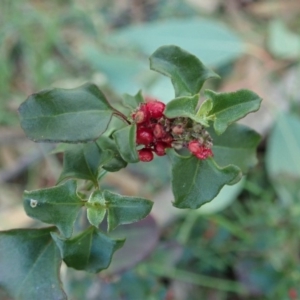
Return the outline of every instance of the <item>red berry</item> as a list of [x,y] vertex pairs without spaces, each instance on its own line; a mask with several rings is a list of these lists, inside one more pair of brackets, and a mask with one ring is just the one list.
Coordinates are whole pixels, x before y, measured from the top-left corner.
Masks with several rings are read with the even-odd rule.
[[199,159],[203,160],[207,158],[206,157],[204,153],[200,152],[196,153],[195,156]]
[[151,129],[142,127],[140,128],[138,128],[136,134],[136,143],[139,144],[148,145],[152,143],[154,139],[154,137]]
[[173,142],[173,138],[171,134],[166,134],[162,139],[162,141],[168,144],[171,144]]
[[164,127],[160,124],[155,124],[153,128],[153,132],[154,136],[156,139],[160,139],[164,137],[166,134]]
[[142,104],[137,112],[135,112],[132,116],[134,120],[137,124],[141,124],[147,122],[149,120],[150,116],[150,114],[146,106],[146,104]]
[[138,124],[140,124],[144,122],[145,122],[146,119],[145,114],[143,111],[137,111],[133,116],[134,121]]
[[176,135],[181,135],[184,131],[184,129],[182,125],[178,124],[179,125],[175,125],[172,129],[172,133]]
[[163,102],[157,101],[150,101],[146,103],[147,110],[149,111],[151,117],[157,119],[161,118],[163,115],[164,110],[165,108],[165,104]]
[[204,158],[212,157],[213,155],[213,153],[211,149],[209,148],[204,148],[204,150],[203,151],[206,157]]
[[169,145],[163,142],[157,142],[154,147],[154,152],[159,156],[163,156],[167,153],[165,152],[166,148],[169,148]]
[[207,157],[212,157],[213,155],[212,151],[211,150],[211,149],[203,147],[204,146],[200,146],[200,147],[199,151],[195,154],[197,158],[201,159],[202,160],[209,158]]
[[152,151],[150,150],[152,149],[145,148],[144,149],[138,150],[138,153],[140,161],[147,162],[148,162],[152,161],[154,156]]
[[193,140],[189,142],[188,148],[190,152],[198,158],[202,160],[206,159],[213,156],[212,150],[210,148],[206,148],[206,147],[199,144],[199,141],[195,140]]
[[188,147],[189,151],[193,154],[195,154],[199,152],[200,148],[199,142],[197,140],[193,140],[189,142]]
[[290,299],[294,300],[292,299],[297,299],[298,298],[298,294],[296,289],[294,288],[290,288],[288,292],[288,294],[290,298]]

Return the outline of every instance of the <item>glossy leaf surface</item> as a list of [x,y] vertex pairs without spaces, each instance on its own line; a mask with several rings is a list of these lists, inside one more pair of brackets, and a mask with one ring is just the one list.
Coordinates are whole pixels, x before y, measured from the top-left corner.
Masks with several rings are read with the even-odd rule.
[[172,188],[175,200],[173,204],[175,207],[182,208],[190,208],[195,209],[212,200],[219,192],[224,185],[230,183],[240,176],[240,170],[237,166],[231,165],[221,168],[215,163],[213,159],[200,160],[193,156],[184,157],[177,155],[173,149],[167,152],[172,162]]
[[63,239],[55,233],[51,234],[58,247],[65,262],[68,266],[78,270],[84,270],[92,273],[96,273],[108,267],[111,261],[113,255],[116,250],[123,246],[125,240],[116,240],[111,238],[100,231],[94,227],[90,227],[79,235],[71,239],[67,240]]
[[65,182],[64,184],[50,188],[31,191],[25,191],[23,197],[23,204],[27,215],[43,222],[56,225],[62,234],[67,238],[71,237],[75,220],[83,204],[76,191],[77,188],[76,181],[73,180]]
[[135,163],[139,161],[139,157],[136,148],[136,125],[134,124],[125,127],[116,131],[113,135],[117,147],[120,152],[121,157],[127,162],[130,163]]
[[143,198],[135,197],[124,196],[110,192],[106,190],[103,194],[107,206],[108,214],[108,230],[110,231],[114,229],[118,226],[122,224],[127,224],[131,223],[136,222],[146,217],[150,212],[153,205],[153,202],[149,200]]
[[27,136],[34,141],[55,142],[84,142],[96,139],[105,131],[111,118],[113,111],[112,107],[108,103],[105,97],[95,84],[86,84],[74,89],[62,89],[58,88],[49,90],[45,90],[32,95],[20,106],[19,111],[21,119],[21,125]]
[[91,194],[91,195],[86,206],[87,206],[87,216],[89,221],[92,226],[98,227],[99,225],[103,220],[105,216],[106,212],[105,200],[101,191],[97,190]]
[[243,125],[239,124],[231,124],[227,129],[222,135],[217,135],[212,128],[209,129],[209,133],[213,139],[213,147],[214,159],[219,166],[226,166],[230,164],[233,164],[239,167],[244,174],[252,167],[257,163],[256,149],[261,139],[259,134],[253,130]]
[[229,125],[238,120],[246,116],[248,113],[256,111],[259,109],[262,99],[258,95],[251,91],[247,90],[239,90],[235,92],[229,93],[217,93],[210,90],[206,90],[205,94],[208,98],[212,100],[213,106],[208,115],[212,119],[214,119],[214,126],[216,133],[220,135],[226,130]]
[[0,232],[0,286],[3,286],[14,299],[23,300],[33,300],[37,299],[50,300],[66,300],[67,298],[62,288],[59,276],[61,261],[61,257],[58,249],[50,236],[50,232],[53,232],[57,229],[54,227],[39,229],[19,229],[4,231]]
[[150,67],[151,69],[171,78],[172,83],[175,90],[175,97],[186,96],[191,96],[198,94],[204,83],[208,79],[214,77],[220,77],[211,70],[204,66],[202,62],[198,58],[192,54],[184,50],[177,46],[171,45],[169,46],[163,46],[157,49],[150,57]]
[[94,142],[89,143],[74,145],[68,145],[64,152],[63,170],[59,178],[58,183],[65,179],[72,178],[90,180],[97,185],[97,180],[100,167],[112,159],[112,152],[108,150],[104,151]]

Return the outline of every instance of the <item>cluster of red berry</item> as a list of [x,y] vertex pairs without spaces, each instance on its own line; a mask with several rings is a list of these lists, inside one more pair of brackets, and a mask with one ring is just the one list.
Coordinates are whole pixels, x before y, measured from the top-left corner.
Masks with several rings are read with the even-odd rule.
[[141,161],[148,162],[152,160],[154,156],[153,151],[156,155],[161,156],[165,155],[165,149],[170,147],[173,140],[173,136],[165,130],[165,124],[166,118],[163,114],[166,105],[162,102],[154,100],[149,100],[148,102],[141,104],[139,108],[132,116],[134,120],[137,125],[136,140],[137,145],[142,145],[146,146],[138,151],[139,157]]
[[[211,150],[211,140],[204,142],[202,137],[203,131],[206,135],[206,139],[210,138],[207,132],[201,128],[199,132],[194,131],[194,129],[187,127],[185,122],[181,122],[180,118],[176,119],[169,119],[164,115],[165,105],[164,103],[153,99],[149,99],[144,103],[140,104],[138,108],[132,115],[133,120],[137,124],[136,143],[139,146],[143,145],[143,148],[138,150],[139,157],[140,161],[147,162],[151,161],[154,157],[154,153],[159,156],[162,156],[166,154],[166,149],[172,147],[176,149],[179,149],[183,147],[187,147],[191,153],[201,160],[203,160],[214,155]],[[195,138],[196,135],[199,138]]]

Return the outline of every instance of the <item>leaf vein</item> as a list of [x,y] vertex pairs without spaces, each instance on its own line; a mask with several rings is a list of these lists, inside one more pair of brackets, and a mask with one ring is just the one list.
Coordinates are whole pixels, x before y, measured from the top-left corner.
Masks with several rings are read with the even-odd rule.
[[27,280],[29,276],[33,271],[36,265],[39,260],[43,255],[51,244],[52,241],[50,239],[49,242],[44,245],[46,246],[42,249],[41,249],[40,253],[36,258],[34,261],[30,270],[25,277],[20,285],[20,286],[17,293],[15,294],[19,296],[22,291],[22,289]]

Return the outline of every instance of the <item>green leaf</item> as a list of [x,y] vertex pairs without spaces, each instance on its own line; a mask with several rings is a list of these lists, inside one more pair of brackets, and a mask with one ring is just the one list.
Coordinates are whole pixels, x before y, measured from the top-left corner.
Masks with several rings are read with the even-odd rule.
[[40,299],[47,300],[65,300],[67,297],[62,288],[59,276],[61,261],[60,253],[55,244],[51,238],[50,233],[57,229],[54,227],[39,229],[19,229],[4,231],[0,232],[0,286],[4,287],[7,291],[14,299],[25,300],[36,300]]
[[80,179],[91,180],[96,186],[98,183],[97,177],[98,179],[99,168],[107,162],[112,159],[113,152],[107,150],[103,150],[94,142],[91,143],[71,145],[67,145],[64,154],[63,169],[58,181],[59,182],[69,178],[75,178]]
[[257,111],[259,109],[262,99],[258,95],[251,91],[247,90],[239,90],[235,92],[227,93],[217,93],[210,90],[206,90],[205,94],[213,103],[213,107],[210,111],[208,115],[210,119],[214,119],[214,127],[217,134],[222,134],[230,124],[242,118],[251,112]]
[[277,193],[282,201],[286,204],[298,203],[299,199],[300,168],[300,159],[299,155],[300,151],[300,119],[296,115],[285,113],[281,113],[276,119],[275,125],[271,132],[267,142],[266,163],[266,169],[269,177]]
[[164,112],[164,115],[168,118],[184,117],[188,117],[194,119],[196,116],[196,109],[199,99],[199,95],[197,94],[191,97],[186,97],[188,96],[176,98],[168,103]]
[[102,222],[104,218],[106,213],[106,209],[105,200],[101,191],[97,190],[91,194],[91,195],[86,205],[87,207],[87,216],[89,221],[92,226],[98,227],[101,222]]
[[113,137],[115,140],[117,147],[120,152],[121,157],[127,162],[130,163],[135,163],[139,161],[138,152],[137,154],[136,145],[136,124],[133,124],[120,129],[114,132]]
[[274,177],[279,175],[288,174],[292,176],[300,178],[300,159],[299,155],[300,151],[300,121],[299,117],[291,114],[286,113],[282,113],[277,116],[275,124],[273,129],[269,137],[267,146],[266,165],[269,176]]
[[197,212],[198,213],[202,215],[208,215],[215,214],[225,209],[229,206],[236,200],[238,196],[242,191],[245,184],[245,178],[243,177],[239,182],[233,185],[225,185],[214,199],[208,203],[205,204],[198,209]]
[[232,164],[238,166],[241,170],[244,173],[248,172],[249,168],[253,167],[257,164],[256,149],[261,139],[260,135],[253,130],[243,125],[239,124],[231,124],[227,129],[222,135],[217,135],[212,128],[208,130],[213,140],[213,146],[212,150],[214,155],[214,159],[219,166],[226,166]]
[[55,142],[84,142],[96,139],[105,131],[111,118],[113,112],[113,108],[109,104],[103,94],[95,84],[86,84],[74,89],[62,89],[58,88],[49,90],[42,91],[32,95],[20,106],[19,111],[21,119],[21,125],[27,136],[34,141]]
[[[117,45],[121,50],[131,48],[138,49],[144,54],[149,55],[162,45],[176,45],[202,58],[205,63],[211,65],[219,67],[230,62],[243,54],[243,48],[242,39],[231,29],[224,23],[214,19],[202,18],[196,18],[175,18],[162,20],[140,24],[134,24],[130,26],[123,27],[115,32],[110,33],[108,39],[113,41],[115,46]],[[93,63],[104,63],[108,60],[97,62],[94,59]],[[116,71],[118,77],[117,68],[114,64]]]
[[201,105],[197,112],[196,110],[199,100],[199,94],[189,97],[187,96],[176,98],[169,102],[166,106],[165,112],[164,113],[166,117],[170,118],[183,117],[187,117],[207,127],[209,126],[209,121],[212,119],[208,115],[211,110],[213,106],[213,103],[211,99],[206,99]]
[[[116,114],[114,114],[105,132],[100,138],[103,136],[110,137],[115,131],[124,127],[128,126],[128,123],[124,121],[125,120]],[[117,111],[125,116],[129,116],[130,114],[130,110],[118,104],[115,104]]]
[[171,78],[171,80],[175,90],[175,97],[186,96],[191,96],[198,94],[204,83],[208,79],[213,77],[217,78],[220,77],[211,70],[204,66],[200,60],[195,56],[184,50],[176,46],[171,45],[169,46],[163,46],[156,50],[150,57],[150,69],[151,69]]
[[50,151],[49,154],[56,154],[65,152],[68,149],[69,145],[70,144],[64,143],[60,143],[56,145],[53,150]]
[[281,20],[276,18],[269,23],[267,44],[269,49],[274,56],[283,59],[293,59],[298,60],[300,51],[300,40],[298,32],[293,32],[289,30],[285,23]]
[[174,98],[174,91],[172,85],[166,77],[160,76],[149,70],[148,64],[145,62],[144,57],[149,57],[155,50],[164,45],[176,45],[199,57],[205,65],[216,68],[220,68],[229,64],[244,53],[244,46],[243,41],[240,36],[223,22],[215,19],[201,18],[178,18],[168,19],[130,25],[115,30],[109,33],[105,38],[105,42],[112,44],[112,48],[117,50],[108,52],[90,44],[84,43],[78,45],[85,61],[94,69],[101,72],[112,87],[120,94],[126,93],[133,94],[141,87],[146,94],[154,97],[165,100]]
[[73,238],[68,240],[61,238],[58,234],[52,233],[52,237],[56,243],[60,251],[64,261],[68,266],[78,270],[84,270],[93,273],[97,273],[104,269],[108,268],[111,261],[113,255],[115,251],[123,246],[125,240],[116,240],[111,238],[100,231],[96,227],[91,227],[86,230],[80,234]]
[[[84,43],[80,45],[83,58],[90,67],[105,76],[104,80],[112,87],[114,91],[118,92],[119,94],[128,93],[134,93],[141,88],[140,76],[141,72],[143,74],[148,67],[144,57],[138,57],[135,55],[128,55],[127,51],[123,52],[117,51],[106,51],[103,49],[99,49],[100,47],[91,45],[91,44]],[[109,36],[113,35],[110,32]]]
[[231,165],[221,168],[211,158],[204,160],[199,160],[193,155],[186,157],[180,156],[173,150],[169,150],[168,153],[172,162],[172,188],[175,199],[173,206],[180,208],[190,208],[194,209],[198,208],[205,203],[214,199],[225,184],[229,184],[240,176],[240,170],[237,166]]
[[135,110],[140,104],[144,102],[144,98],[143,97],[141,89],[135,96],[132,96],[128,94],[124,94],[123,97],[124,101],[124,105],[129,108],[133,110]]
[[196,116],[197,117],[196,121],[198,120],[200,123],[207,127],[209,126],[209,121],[212,119],[208,116],[209,114],[209,113],[213,107],[213,101],[210,99],[205,99],[207,100],[203,101],[199,108],[199,109]]
[[147,216],[150,212],[153,206],[153,202],[149,200],[143,198],[135,197],[123,196],[118,194],[112,193],[106,190],[103,194],[106,204],[108,212],[108,230],[110,231],[114,229],[118,226],[124,224],[128,224],[139,221]]
[[127,166],[127,162],[123,160],[118,149],[114,140],[106,136],[101,136],[96,142],[99,147],[104,151],[108,148],[113,154],[112,159],[103,165],[103,169],[110,172],[115,172]]
[[62,234],[67,238],[71,237],[75,221],[80,209],[84,204],[78,196],[76,191],[77,187],[75,180],[70,180],[61,185],[50,188],[31,191],[25,191],[23,197],[23,204],[27,215],[35,219],[37,219],[43,222],[56,225]]

